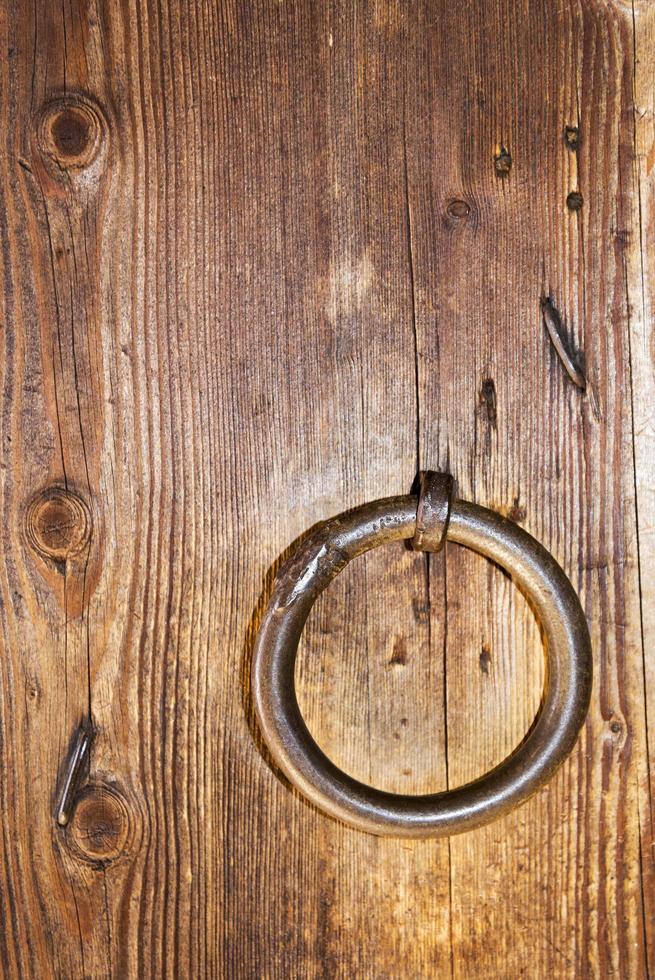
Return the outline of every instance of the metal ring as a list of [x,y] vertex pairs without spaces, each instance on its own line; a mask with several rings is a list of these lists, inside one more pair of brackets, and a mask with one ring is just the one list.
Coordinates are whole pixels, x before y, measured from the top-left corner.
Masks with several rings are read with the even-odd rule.
[[281,568],[257,638],[252,667],[252,692],[260,728],[273,758],[294,786],[320,809],[354,827],[378,835],[419,838],[445,836],[481,826],[521,803],[547,782],[573,748],[589,706],[592,677],[591,644],[586,620],[574,589],[555,559],[528,532],[491,510],[460,500],[452,503],[446,539],[472,549],[502,566],[528,596],[545,633],[548,671],[542,705],[532,729],[520,746],[496,768],[470,783],[446,792],[409,796],[386,792],[363,784],[340,770],[321,750],[307,729],[298,705],[294,677],[297,648],[303,628],[315,600],[350,560],[374,547],[415,536],[418,500],[412,495],[374,501],[319,525]]

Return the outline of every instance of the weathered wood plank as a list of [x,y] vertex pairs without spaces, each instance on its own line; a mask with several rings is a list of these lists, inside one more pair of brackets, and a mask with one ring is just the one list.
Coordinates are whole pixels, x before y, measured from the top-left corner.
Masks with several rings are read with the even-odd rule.
[[655,273],[652,241],[655,231],[655,31],[655,10],[650,3],[633,3],[634,56],[634,165],[632,195],[632,233],[626,241],[626,257],[630,326],[634,454],[641,598],[642,642],[645,699],[644,732],[646,758],[641,785],[640,814],[641,844],[640,859],[649,970],[655,971],[655,798],[655,661],[655,520]]
[[[653,966],[653,826],[646,723],[655,716],[652,601],[652,277],[647,241],[652,218],[652,12],[646,2],[396,3],[221,2],[17,4],[2,5],[0,192],[2,359],[0,763],[2,970],[7,976],[525,977],[644,976]],[[597,678],[591,716],[580,746],[552,784],[520,811],[473,834],[437,842],[387,841],[350,831],[305,805],[272,771],[256,733],[248,691],[248,660],[274,567],[294,540],[319,519],[376,496],[407,491],[418,467],[450,467],[464,495],[513,515],[554,551],[580,592],[592,627]],[[395,548],[360,559],[322,597],[308,625],[298,668],[299,697],[317,739],[344,769],[381,786],[408,792],[459,784],[499,761],[523,737],[538,707],[544,673],[539,634],[526,602],[499,570],[451,546],[443,559]],[[55,823],[58,795],[79,725],[93,725],[94,737],[66,828]],[[544,299],[557,311],[588,386],[573,385],[541,322]]]
[[[129,739],[128,702],[122,701],[123,720],[110,732],[110,712],[103,708],[98,676],[108,657],[114,678],[121,672],[120,642],[129,608],[119,584],[135,565],[129,510],[139,487],[130,484],[135,448],[121,433],[133,406],[115,401],[113,387],[122,353],[121,295],[133,282],[129,266],[134,211],[125,205],[121,182],[130,178],[120,153],[121,131],[116,110],[121,98],[122,44],[113,46],[94,4],[2,6],[2,282],[3,286],[2,437],[3,564],[0,591],[2,610],[2,766],[3,871],[0,902],[7,929],[0,947],[4,972],[9,976],[104,975],[116,955],[116,922],[131,868],[124,863],[105,871],[122,847],[129,853],[138,830],[140,784],[128,767],[115,765]],[[93,749],[92,773],[68,830],[55,823],[57,799],[77,729],[92,720],[101,727]],[[127,263],[122,263],[121,249],[127,242]]]
[[[549,786],[521,810],[476,833],[451,840],[452,922],[455,976],[641,976],[645,974],[645,922],[639,866],[638,790],[645,764],[643,688],[632,452],[630,329],[624,244],[631,231],[632,103],[633,58],[630,10],[609,4],[584,3],[577,5],[459,5],[425,16],[409,64],[425,64],[408,133],[421,379],[421,442],[424,466],[449,462],[464,495],[512,513],[559,558],[579,590],[591,624],[597,671],[589,723],[574,755]],[[456,604],[448,616],[448,768],[451,785],[470,779],[522,739],[536,710],[541,682],[540,644],[527,608],[504,579],[451,549],[447,559],[449,592]],[[544,301],[558,311],[572,351],[581,351],[586,393],[573,384],[541,321]]]

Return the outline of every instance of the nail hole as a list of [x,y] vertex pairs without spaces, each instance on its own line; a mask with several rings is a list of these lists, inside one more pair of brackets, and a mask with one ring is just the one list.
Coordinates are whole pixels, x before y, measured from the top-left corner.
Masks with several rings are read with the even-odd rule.
[[564,132],[564,137],[566,145],[572,150],[577,150],[580,140],[579,128],[575,126],[566,126]]
[[407,662],[407,648],[405,642],[402,638],[397,638],[394,643],[391,657],[389,661],[389,666],[405,666]]
[[508,175],[512,167],[512,157],[506,147],[501,145],[494,157],[495,170],[498,176],[504,177]]
[[518,496],[514,498],[512,506],[509,509],[507,514],[508,518],[516,523],[520,523],[526,519],[527,513],[526,507],[520,504],[520,499]]
[[496,429],[497,421],[497,397],[495,383],[492,378],[487,378],[482,381],[480,393],[480,403],[487,420],[492,427]]

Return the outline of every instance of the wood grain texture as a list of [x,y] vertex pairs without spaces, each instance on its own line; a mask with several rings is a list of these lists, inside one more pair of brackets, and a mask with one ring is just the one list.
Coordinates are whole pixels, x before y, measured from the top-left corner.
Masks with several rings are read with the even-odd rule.
[[[18,2],[0,4],[1,461],[0,686],[0,965],[7,977],[648,977],[655,968],[653,773],[655,542],[653,279],[653,11],[647,0],[495,0],[491,3],[192,0]],[[596,676],[590,719],[574,754],[549,786],[520,810],[478,831],[440,842],[380,840],[345,828],[312,809],[273,773],[255,728],[248,687],[251,648],[276,565],[307,527],[349,506],[409,488],[418,468],[450,468],[463,496],[512,515],[554,552],[579,592],[592,630]],[[349,772],[383,787],[408,793],[456,786],[498,762],[521,740],[538,709],[543,679],[541,640],[527,603],[500,570],[450,545],[435,559],[398,547],[359,558],[320,599],[306,631],[298,667],[299,699],[317,741]],[[79,728],[93,733],[65,826],[54,819]]]
[[[655,526],[655,276],[652,241],[655,233],[655,33],[655,8],[646,3],[634,4],[633,15],[635,75],[634,82],[634,153],[632,235],[629,239],[626,253],[631,341],[632,401],[640,579],[647,771],[640,802],[641,851],[640,858],[646,921],[652,923],[655,919],[655,735],[653,729],[655,714]],[[655,971],[655,928],[647,931],[647,956],[651,972]]]

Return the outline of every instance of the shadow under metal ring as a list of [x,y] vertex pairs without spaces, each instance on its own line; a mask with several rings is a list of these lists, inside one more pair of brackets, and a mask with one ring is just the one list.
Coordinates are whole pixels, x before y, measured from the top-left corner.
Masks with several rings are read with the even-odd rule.
[[[374,501],[317,526],[281,568],[257,638],[252,667],[252,692],[260,728],[273,758],[294,786],[320,809],[356,828],[379,835],[416,838],[445,836],[480,826],[518,805],[548,781],[573,747],[588,710],[593,676],[589,631],[578,597],[562,569],[546,549],[517,524],[481,506],[452,498],[452,479],[446,474],[422,473],[420,496],[400,496]],[[376,546],[409,538],[416,549],[438,551],[446,539],[476,551],[502,566],[528,597],[545,633],[547,661],[546,684],[541,708],[529,736],[504,762],[478,779],[453,790],[423,795],[399,795],[367,786],[340,770],[319,748],[302,718],[295,691],[295,661],[302,630],[315,600],[350,560]]]

